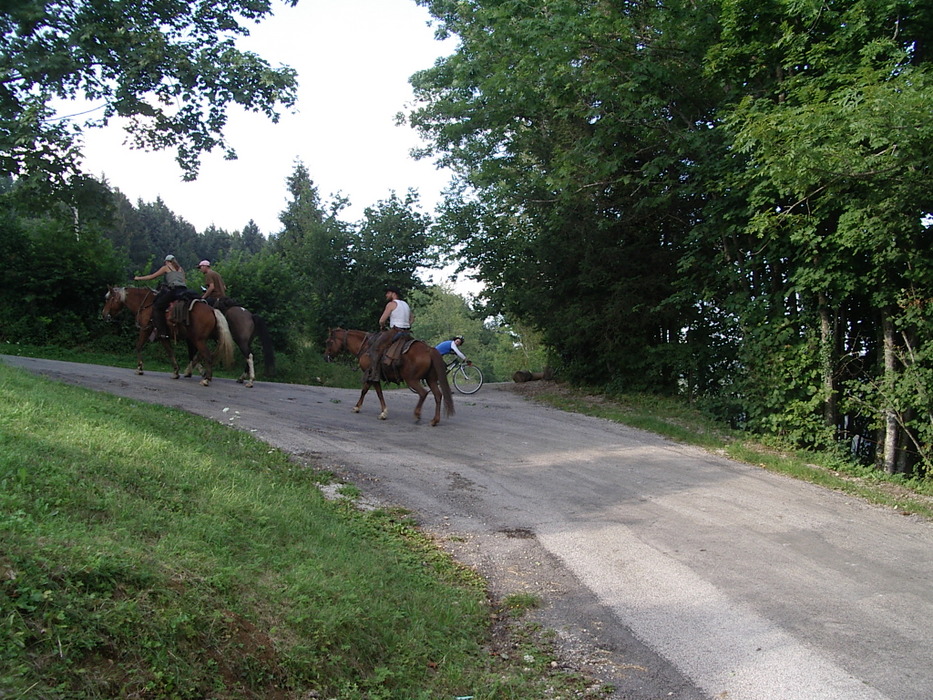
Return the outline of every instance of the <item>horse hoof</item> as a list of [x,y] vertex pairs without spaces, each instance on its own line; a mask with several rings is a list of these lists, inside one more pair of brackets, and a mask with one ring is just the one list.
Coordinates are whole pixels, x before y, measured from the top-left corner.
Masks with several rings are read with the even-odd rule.
[[236,383],[240,383],[240,384],[244,383],[244,380],[242,378],[238,378],[236,381]]
[[355,413],[359,413],[360,411],[360,407],[356,406],[355,406],[350,410]]
[[136,374],[139,375],[143,375],[144,373],[143,371],[138,369],[137,371],[136,369]]
[[436,421],[432,420],[430,423],[430,427],[434,427],[439,424],[440,421]]
[[253,382],[248,382],[244,384],[246,388],[253,388],[254,385]]
[[207,387],[210,385],[210,380],[206,379],[202,379],[200,382],[201,385]]
[[383,412],[384,413],[380,413],[378,417],[380,421],[381,420],[386,420],[387,418],[387,413]]

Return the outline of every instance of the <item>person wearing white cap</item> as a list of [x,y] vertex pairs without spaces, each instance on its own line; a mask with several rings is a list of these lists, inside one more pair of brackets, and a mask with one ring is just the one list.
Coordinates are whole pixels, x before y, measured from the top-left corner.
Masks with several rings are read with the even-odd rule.
[[166,309],[170,302],[180,296],[187,291],[185,272],[174,256],[170,254],[165,257],[163,266],[153,273],[143,276],[134,276],[134,281],[147,281],[165,275],[164,286],[157,294],[153,303],[153,309],[152,318],[159,337],[164,339],[169,337],[166,319]]
[[216,301],[226,296],[226,286],[221,276],[211,268],[211,261],[204,259],[198,265],[205,278],[205,290],[201,297],[207,300],[211,305],[216,307]]

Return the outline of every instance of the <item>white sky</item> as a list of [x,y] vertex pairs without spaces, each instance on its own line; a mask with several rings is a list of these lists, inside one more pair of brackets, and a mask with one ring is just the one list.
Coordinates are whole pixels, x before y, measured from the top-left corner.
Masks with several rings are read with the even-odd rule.
[[161,198],[170,209],[201,232],[212,224],[228,231],[241,230],[252,218],[265,236],[280,231],[278,216],[288,200],[286,181],[298,159],[304,163],[324,199],[338,192],[350,199],[351,206],[341,217],[351,222],[362,219],[364,208],[388,197],[393,190],[402,196],[410,187],[419,190],[424,211],[432,213],[450,174],[439,170],[429,160],[413,161],[408,152],[421,144],[414,130],[394,124],[394,116],[413,99],[408,79],[416,71],[432,66],[436,58],[453,53],[456,43],[435,41],[427,11],[412,0],[301,0],[296,8],[275,4],[275,16],[250,29],[252,34],[239,45],[258,54],[274,66],[286,64],[297,70],[300,85],[295,113],[284,113],[278,125],[263,116],[232,109],[226,132],[228,143],[237,151],[238,160],[226,161],[219,152],[204,157],[197,182],[185,183],[171,152],[143,153],[124,146],[124,133],[117,125],[85,131],[85,172],[104,178],[133,202]]

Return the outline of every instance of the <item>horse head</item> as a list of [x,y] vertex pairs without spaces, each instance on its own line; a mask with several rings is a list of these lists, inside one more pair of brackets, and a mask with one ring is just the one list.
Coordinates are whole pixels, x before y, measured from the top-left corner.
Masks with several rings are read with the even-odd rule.
[[336,356],[340,354],[345,348],[346,336],[347,332],[340,328],[331,328],[328,337],[325,343],[324,361],[328,362],[332,362]]
[[105,296],[105,303],[101,313],[102,319],[109,322],[114,319],[112,317],[118,313],[124,308],[126,299],[126,292],[125,288],[108,286],[108,291]]

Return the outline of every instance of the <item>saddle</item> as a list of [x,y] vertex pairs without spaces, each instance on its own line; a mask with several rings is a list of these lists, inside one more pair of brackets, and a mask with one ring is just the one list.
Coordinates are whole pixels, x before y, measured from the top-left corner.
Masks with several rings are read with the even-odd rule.
[[225,296],[213,300],[209,299],[206,300],[216,309],[225,314],[231,308],[237,306],[241,306],[237,300],[231,297]]
[[409,335],[406,335],[394,341],[381,351],[381,356],[373,358],[374,350],[365,347],[361,352],[369,352],[373,362],[364,373],[364,380],[372,382],[386,381],[399,383],[403,380],[398,376],[402,356],[416,340]]
[[171,302],[166,311],[167,320],[177,326],[184,326],[188,324],[190,310],[194,304],[202,300],[198,297],[196,293],[190,292]]
[[410,346],[415,342],[414,338],[409,336],[400,338],[385,349],[382,360],[383,364],[387,366],[395,366],[400,363],[402,355],[409,350]]

